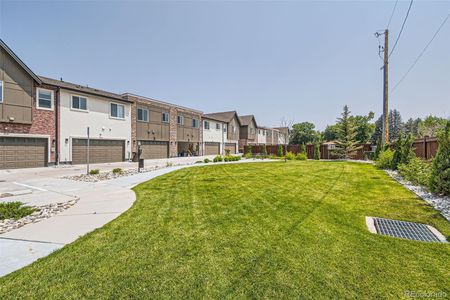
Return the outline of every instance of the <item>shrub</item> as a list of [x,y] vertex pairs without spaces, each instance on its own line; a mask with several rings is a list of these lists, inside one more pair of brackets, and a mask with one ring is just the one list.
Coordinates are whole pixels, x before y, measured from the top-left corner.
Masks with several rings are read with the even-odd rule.
[[412,157],[416,156],[415,155],[412,149],[413,140],[411,135],[406,136],[406,138],[403,137],[403,135],[400,135],[396,143],[396,148],[394,153],[392,165],[392,169],[396,170],[400,164],[408,164]]
[[234,156],[234,160],[236,161],[240,161],[241,160],[241,156]]
[[296,155],[293,153],[289,151],[285,154],[287,155],[284,157],[288,160],[292,160],[295,159]]
[[253,153],[252,149],[252,145],[249,145],[247,148],[247,150],[246,155],[248,153],[252,154]]
[[261,155],[263,158],[267,156],[267,149],[265,143],[263,146],[262,144]]
[[201,161],[196,161],[195,164],[203,163],[203,161],[199,160]]
[[229,162],[230,161],[230,157],[229,156],[225,156],[227,157],[224,157],[223,161],[225,162]]
[[392,169],[394,152],[392,150],[388,149],[382,152],[381,152],[375,164],[376,167],[382,169]]
[[206,157],[203,161],[204,163],[208,163],[212,161],[211,160],[207,158]]
[[214,156],[213,162],[222,162],[223,159],[222,156],[218,155],[215,157]]
[[243,156],[247,159],[249,159],[253,158],[253,156],[250,152],[248,152]]
[[115,174],[122,174],[123,173],[123,169],[121,168],[115,168],[111,171]]
[[302,153],[298,153],[295,157],[296,160],[307,160],[307,156],[305,152],[300,152]]
[[262,159],[262,156],[259,154],[258,153],[255,157],[255,159]]
[[278,159],[281,158],[276,155],[272,154],[271,154],[267,156],[269,157],[267,158],[272,159]]
[[315,144],[314,149],[314,159],[316,160],[320,160],[320,144],[316,143],[318,144]]
[[283,157],[283,146],[281,145],[279,145],[277,151],[277,156],[279,157]]
[[0,203],[0,220],[9,219],[19,219],[26,216],[31,214],[36,211],[36,209],[28,206],[23,206],[23,202],[7,202],[3,203]]
[[450,119],[446,125],[443,131],[439,133],[438,138],[439,145],[437,153],[433,161],[432,168],[431,176],[429,185],[432,192],[443,195],[450,195]]
[[93,169],[89,171],[89,174],[92,175],[98,175],[100,173],[99,169]]
[[374,156],[373,159],[376,160],[378,159],[379,155],[380,154],[382,149],[381,142],[381,136],[377,141],[376,147],[374,152]]
[[405,179],[416,185],[420,185],[426,187],[428,187],[430,181],[431,175],[431,163],[416,157],[413,157],[408,164],[400,164],[398,167],[398,171],[401,176]]

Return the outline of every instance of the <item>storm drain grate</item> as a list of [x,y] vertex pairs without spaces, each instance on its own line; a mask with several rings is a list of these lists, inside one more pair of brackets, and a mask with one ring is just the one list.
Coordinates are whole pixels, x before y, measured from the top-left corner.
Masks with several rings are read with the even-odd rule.
[[438,231],[434,227],[424,224],[394,220],[389,219],[379,218],[366,217],[366,222],[371,232],[389,236],[394,237],[412,240],[430,242],[446,242],[445,237]]

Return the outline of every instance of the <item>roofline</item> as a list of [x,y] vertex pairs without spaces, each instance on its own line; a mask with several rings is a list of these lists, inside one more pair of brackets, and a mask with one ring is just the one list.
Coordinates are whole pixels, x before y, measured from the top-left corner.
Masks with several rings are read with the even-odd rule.
[[42,84],[42,82],[40,78],[20,59],[6,44],[1,38],[0,40],[0,46],[27,72],[38,84]]
[[[231,119],[232,120],[235,116],[239,124],[239,128],[241,125],[241,121],[240,123],[239,115],[238,115],[236,110],[232,110],[230,111],[218,112],[210,113],[206,113],[201,117],[206,118],[208,118],[207,115],[216,114],[230,113],[230,112],[234,113],[233,118],[230,119],[230,121],[225,122],[220,120],[217,120],[224,123],[230,123]],[[214,118],[208,117],[211,119],[215,120]]]
[[175,104],[167,102],[160,100],[155,99],[131,93],[125,93],[121,95],[124,96],[130,96],[140,98],[146,100],[155,102],[160,104],[172,106],[182,109],[191,111],[202,115],[204,114],[202,111],[190,108]]
[[[114,99],[116,101],[121,101],[127,103],[133,103],[130,101],[122,98],[121,95],[117,94],[111,96],[103,95],[94,91],[90,91],[80,90],[79,89],[65,86],[60,86],[60,85],[48,82],[43,82],[46,80],[45,79],[49,79],[57,81],[58,80],[47,77],[43,76],[41,77],[45,78],[42,82],[42,84],[53,86],[57,87],[63,90],[67,90],[79,93],[82,93],[110,99]],[[76,85],[75,83],[62,81],[63,83]],[[114,93],[108,92],[109,91],[103,91],[111,94],[115,94]],[[84,87],[82,86],[80,85],[80,87]]]

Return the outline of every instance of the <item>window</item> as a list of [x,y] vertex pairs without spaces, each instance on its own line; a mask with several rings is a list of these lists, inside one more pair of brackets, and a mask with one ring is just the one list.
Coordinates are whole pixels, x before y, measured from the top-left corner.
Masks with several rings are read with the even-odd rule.
[[120,104],[115,103],[111,103],[110,106],[110,116],[113,118],[125,119],[125,106]]
[[255,134],[255,128],[250,128],[250,134]]
[[72,96],[72,109],[83,110],[87,111],[87,98],[79,96]]
[[3,101],[3,81],[0,81],[0,103],[4,102]]
[[143,122],[148,122],[149,120],[149,113],[148,109],[138,108],[137,115],[137,120]]
[[261,130],[258,130],[258,134],[261,134]]
[[220,130],[220,124],[218,123],[216,123],[216,130]]
[[227,126],[223,126],[223,132],[227,132]]
[[38,89],[37,92],[38,96],[37,103],[37,108],[44,109],[52,110],[53,108],[53,103],[54,99],[53,95],[53,91],[44,89]]
[[182,125],[184,125],[184,116],[178,115],[177,118],[177,124]]
[[167,123],[169,123],[169,113],[165,112],[163,112],[162,115],[162,122]]
[[196,119],[192,119],[192,126],[193,128],[197,128],[198,126],[198,120]]
[[208,121],[204,121],[204,129],[209,130],[210,128],[210,123]]

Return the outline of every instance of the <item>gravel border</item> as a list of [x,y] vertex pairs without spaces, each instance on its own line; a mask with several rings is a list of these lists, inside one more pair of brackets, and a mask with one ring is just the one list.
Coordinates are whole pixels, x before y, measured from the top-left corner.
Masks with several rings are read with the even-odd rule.
[[58,203],[54,203],[42,206],[34,206],[37,210],[31,214],[22,218],[16,220],[14,219],[7,219],[0,221],[0,234],[2,234],[21,227],[27,224],[36,223],[42,220],[47,219],[56,215],[61,212],[62,212],[71,207],[78,202],[79,198],[77,198],[66,202]]
[[431,205],[443,215],[445,219],[447,219],[450,223],[450,197],[442,196],[438,196],[430,192],[423,187],[414,185],[408,181],[404,180],[402,176],[396,171],[388,170],[384,171],[392,178],[414,193],[419,197]]

